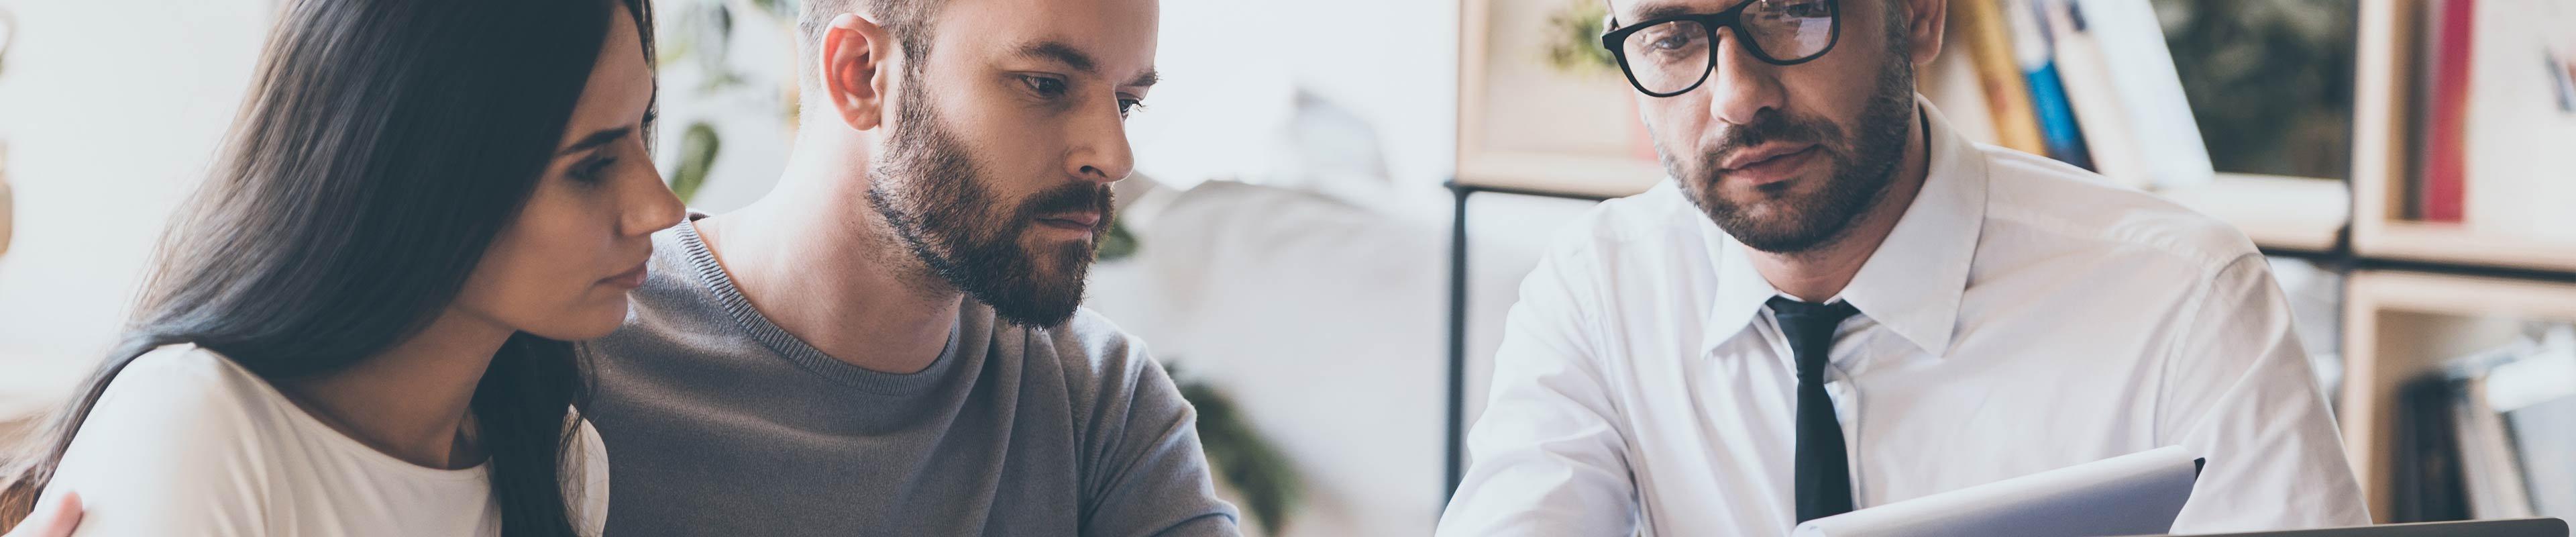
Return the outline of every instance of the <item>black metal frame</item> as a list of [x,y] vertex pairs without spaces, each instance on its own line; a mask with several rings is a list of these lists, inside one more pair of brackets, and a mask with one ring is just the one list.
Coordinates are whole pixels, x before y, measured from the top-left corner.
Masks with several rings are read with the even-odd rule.
[[1465,466],[1464,439],[1466,423],[1464,418],[1466,370],[1466,310],[1468,294],[1468,257],[1467,208],[1470,195],[1485,192],[1595,201],[1607,200],[1604,196],[1551,191],[1461,184],[1453,179],[1444,185],[1453,192],[1454,212],[1451,248],[1448,350],[1447,436],[1445,449],[1446,479],[1442,497],[1444,505],[1454,493],[1463,478]]
[[[1613,55],[1632,87],[1650,96],[1661,98],[1687,93],[1702,85],[1713,71],[1718,55],[1715,48],[1717,30],[1724,28],[1733,29],[1738,37],[1746,35],[1741,15],[1748,7],[1763,0],[1747,0],[1718,13],[1676,15],[1652,18],[1624,27],[1619,26],[1615,18],[1608,20],[1607,27],[1615,28],[1602,34],[1600,44]],[[1637,78],[1622,45],[1629,36],[1643,29],[1670,22],[1692,22],[1700,24],[1706,33],[1705,40],[1711,47],[1701,74],[1694,82],[1680,90],[1667,93],[1647,89]],[[1838,0],[1824,0],[1831,23],[1828,42],[1815,53],[1791,59],[1773,57],[1756,39],[1742,39],[1742,47],[1754,58],[1773,65],[1786,66],[1808,62],[1827,54],[1838,44],[1840,27]]]

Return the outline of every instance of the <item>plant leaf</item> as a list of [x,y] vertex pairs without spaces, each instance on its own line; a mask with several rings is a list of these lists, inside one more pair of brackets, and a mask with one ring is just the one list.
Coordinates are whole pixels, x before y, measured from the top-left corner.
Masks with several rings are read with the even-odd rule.
[[751,4],[773,17],[783,20],[794,20],[797,16],[798,0],[751,0]]
[[[1303,483],[1292,462],[1252,426],[1230,398],[1205,381],[1191,379],[1176,381],[1181,394],[1197,411],[1197,427],[1203,448],[1218,477],[1234,487],[1244,497],[1246,513],[1268,534],[1277,535],[1299,505],[1303,490]],[[1173,371],[1172,366],[1166,365],[1167,374]]]
[[685,203],[689,202],[703,185],[720,150],[720,138],[714,129],[704,121],[691,124],[683,134],[679,162],[670,179],[670,187],[675,195]]
[[1546,46],[1548,63],[1559,70],[1571,74],[1617,74],[1616,57],[1599,45],[1599,39],[1607,30],[1604,26],[1608,13],[1607,3],[1596,0],[1574,0],[1549,16],[1548,23],[1552,36]]
[[1111,229],[1101,237],[1097,252],[1097,259],[1102,262],[1119,261],[1134,256],[1140,248],[1140,244],[1134,234],[1124,226],[1125,221],[1113,219]]

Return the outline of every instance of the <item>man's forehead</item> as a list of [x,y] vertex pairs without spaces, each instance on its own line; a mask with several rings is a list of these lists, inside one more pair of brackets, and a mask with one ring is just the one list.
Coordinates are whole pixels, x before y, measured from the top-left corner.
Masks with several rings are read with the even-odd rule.
[[1156,0],[957,0],[942,11],[942,41],[961,38],[992,54],[1028,56],[1060,61],[1074,67],[1096,71],[1100,76],[1123,79],[1151,72],[1155,53],[1159,8]]
[[1718,12],[1748,0],[1607,0],[1610,4],[1612,14],[1621,21],[1632,21],[1673,15]]

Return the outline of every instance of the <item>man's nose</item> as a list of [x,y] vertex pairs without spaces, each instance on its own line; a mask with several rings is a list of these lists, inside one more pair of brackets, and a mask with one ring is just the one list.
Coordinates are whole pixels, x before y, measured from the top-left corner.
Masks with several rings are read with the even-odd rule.
[[1732,125],[1748,125],[1764,110],[1780,108],[1785,92],[1777,80],[1777,68],[1752,56],[1731,27],[1718,30],[1710,79],[1704,88],[1710,101],[1710,113],[1714,119]]
[[1131,147],[1124,131],[1124,121],[1113,104],[1101,112],[1083,114],[1072,127],[1072,144],[1066,162],[1068,174],[1083,180],[1106,184],[1124,179],[1133,172],[1134,159]]

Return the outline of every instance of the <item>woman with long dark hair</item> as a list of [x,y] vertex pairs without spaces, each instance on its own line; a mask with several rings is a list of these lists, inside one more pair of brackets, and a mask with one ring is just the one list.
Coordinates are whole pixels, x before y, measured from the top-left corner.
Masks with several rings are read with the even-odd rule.
[[653,100],[649,12],[643,0],[296,0],[272,36],[223,160],[167,234],[125,341],[30,450],[12,455],[0,478],[0,529],[14,526],[40,500],[75,490],[83,500],[82,535],[468,535],[547,536],[597,534],[606,506],[605,451],[578,411],[585,382],[569,341],[613,332],[626,315],[626,291],[642,284],[652,232],[679,222],[683,210],[652,169],[645,143]]

